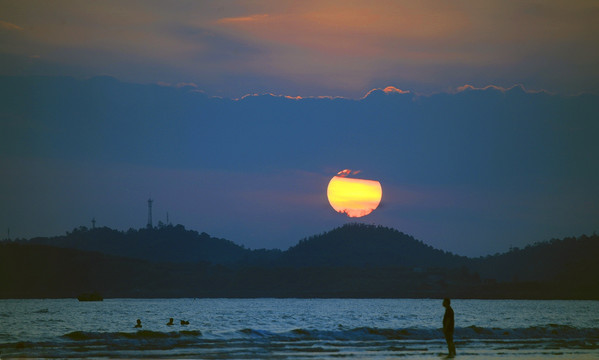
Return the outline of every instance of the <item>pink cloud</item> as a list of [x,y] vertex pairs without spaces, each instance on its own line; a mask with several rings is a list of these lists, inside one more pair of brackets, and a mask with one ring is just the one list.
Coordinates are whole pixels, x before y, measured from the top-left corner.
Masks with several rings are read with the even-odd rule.
[[[488,85],[481,87],[477,87],[469,84],[465,84],[452,90],[449,90],[445,93],[454,94],[466,91],[482,91],[491,89],[505,93],[506,92],[519,87],[523,92],[530,93],[546,93],[550,94],[552,93],[544,89],[536,90],[526,89],[522,84],[516,84],[509,87],[505,87],[494,85]],[[269,93],[252,93],[241,96],[243,97],[232,99],[238,101],[253,97],[267,96],[292,100],[317,99],[348,99],[347,97],[339,96],[297,96]],[[375,92],[381,92],[387,95],[401,95],[412,94],[417,97],[422,96],[428,96],[438,94],[438,92],[426,93],[413,92],[409,90],[404,90],[391,85],[383,88],[374,88],[370,90],[362,97],[359,99],[364,99],[366,98]]]
[[388,86],[381,91],[385,92],[387,94],[393,93],[406,94],[410,93],[410,91],[407,91],[399,89],[393,86]]
[[265,96],[275,97],[279,98],[283,98],[292,100],[315,99],[331,99],[342,98],[344,97],[336,96],[297,96],[285,95],[270,93],[254,93],[250,94],[246,94],[239,98],[238,98],[232,100],[243,100],[247,98]]
[[388,95],[391,94],[410,94],[411,92],[406,90],[402,90],[393,86],[388,86],[384,88],[376,88],[372,89],[365,94],[363,98],[366,98],[374,92],[377,91],[381,91]]

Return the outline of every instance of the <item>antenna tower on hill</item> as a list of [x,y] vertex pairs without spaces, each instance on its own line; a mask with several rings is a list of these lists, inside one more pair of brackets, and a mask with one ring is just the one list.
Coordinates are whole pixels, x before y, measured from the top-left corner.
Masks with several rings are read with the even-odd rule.
[[152,205],[153,201],[150,197],[148,200],[148,219],[147,228],[153,228],[152,219]]

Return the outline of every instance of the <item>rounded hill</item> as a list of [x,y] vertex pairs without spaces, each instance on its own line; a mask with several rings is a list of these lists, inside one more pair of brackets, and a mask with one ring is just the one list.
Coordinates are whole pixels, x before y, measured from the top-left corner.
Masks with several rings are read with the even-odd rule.
[[463,257],[434,248],[406,234],[394,229],[386,227],[356,223],[351,223],[324,233],[301,240],[298,244],[290,248],[283,254],[282,259],[286,265],[305,267],[320,266],[332,267],[341,266],[366,267],[370,266],[415,267],[427,268],[436,267],[458,267],[463,265],[468,258]]

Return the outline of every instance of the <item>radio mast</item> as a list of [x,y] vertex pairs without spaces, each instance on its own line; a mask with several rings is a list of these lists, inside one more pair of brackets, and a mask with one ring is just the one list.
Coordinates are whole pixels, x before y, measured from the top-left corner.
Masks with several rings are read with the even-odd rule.
[[147,228],[149,229],[153,228],[152,219],[152,205],[153,201],[150,197],[148,200],[148,219]]

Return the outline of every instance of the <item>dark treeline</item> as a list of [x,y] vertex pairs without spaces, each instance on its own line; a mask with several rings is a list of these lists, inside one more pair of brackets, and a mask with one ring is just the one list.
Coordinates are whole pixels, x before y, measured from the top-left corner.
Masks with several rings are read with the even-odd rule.
[[300,240],[298,244],[285,251],[274,249],[263,249],[251,250],[227,240],[212,237],[207,234],[185,229],[182,225],[166,225],[161,223],[156,228],[129,229],[125,232],[111,229],[106,227],[90,229],[83,227],[77,228],[63,236],[34,238],[29,240],[16,240],[15,243],[45,245],[89,251],[96,251],[107,254],[156,262],[192,263],[204,262],[230,266],[281,266],[292,267],[353,266],[357,267],[388,266],[417,267],[458,267],[466,264],[468,258],[459,256],[436,249],[399,231],[385,227],[360,224],[349,224],[324,233]]
[[214,238],[207,234],[185,229],[181,224],[176,226],[160,224],[157,228],[121,231],[104,228],[77,228],[64,236],[0,242],[0,298],[74,297],[83,292],[97,291],[107,297],[420,297],[570,299],[599,299],[599,236],[595,235],[538,243],[522,249],[513,249],[506,253],[472,259],[433,248],[399,231],[381,226],[350,224],[303,240],[287,250],[251,250],[227,240]]
[[211,237],[207,234],[185,229],[183,225],[165,225],[160,223],[158,227],[153,228],[131,229],[125,232],[104,227],[91,229],[82,226],[62,236],[48,238],[40,237],[18,242],[20,243],[39,244],[90,251],[96,251],[112,255],[147,260],[153,262],[168,262],[187,263],[208,262],[218,264],[229,264],[238,263],[253,252],[228,240]]

